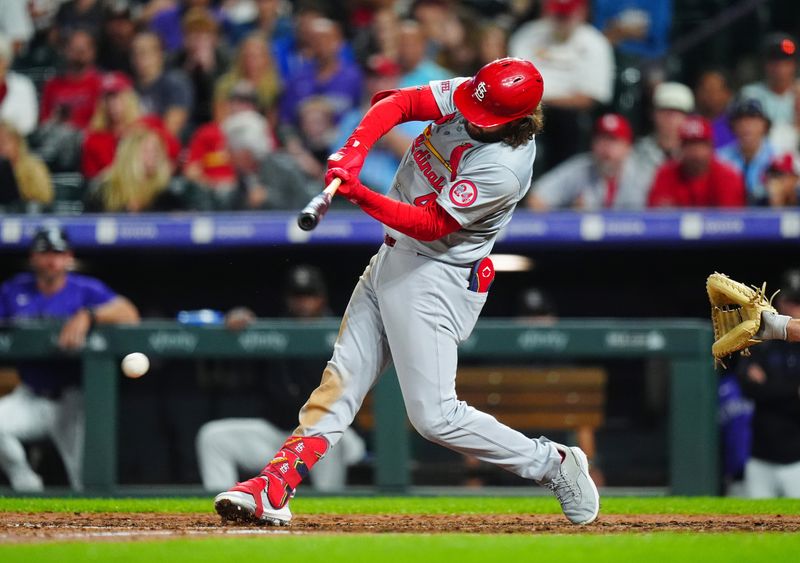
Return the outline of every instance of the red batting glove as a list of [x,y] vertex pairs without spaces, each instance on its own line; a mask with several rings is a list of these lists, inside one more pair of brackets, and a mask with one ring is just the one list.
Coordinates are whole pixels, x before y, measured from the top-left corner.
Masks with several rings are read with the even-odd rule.
[[343,147],[329,157],[327,162],[328,168],[325,177],[326,186],[336,177],[332,172],[333,169],[341,169],[346,171],[356,179],[359,175],[368,151],[359,140],[349,139]]
[[342,182],[337,190],[337,194],[347,198],[354,204],[358,204],[358,196],[362,191],[366,189],[356,176],[344,169],[335,167],[329,169],[328,174],[330,174],[331,179],[338,178],[342,180]]

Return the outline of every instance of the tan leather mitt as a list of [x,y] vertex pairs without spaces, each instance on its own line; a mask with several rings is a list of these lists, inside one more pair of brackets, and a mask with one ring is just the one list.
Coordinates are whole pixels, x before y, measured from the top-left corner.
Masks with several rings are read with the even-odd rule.
[[724,358],[738,351],[745,355],[749,355],[747,348],[760,342],[755,336],[761,325],[761,313],[767,311],[778,314],[772,303],[772,298],[766,298],[766,282],[761,288],[749,287],[720,273],[714,273],[707,278],[707,290],[711,306],[711,312],[715,341],[712,347],[712,353],[716,361],[720,361]]

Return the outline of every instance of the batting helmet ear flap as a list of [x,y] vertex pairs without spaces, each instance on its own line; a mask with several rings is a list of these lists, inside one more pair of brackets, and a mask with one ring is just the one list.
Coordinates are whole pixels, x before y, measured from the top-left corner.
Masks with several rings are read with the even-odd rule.
[[380,101],[390,96],[395,93],[400,91],[397,89],[392,89],[388,90],[384,90],[380,91],[373,95],[370,102],[370,106],[374,105]]

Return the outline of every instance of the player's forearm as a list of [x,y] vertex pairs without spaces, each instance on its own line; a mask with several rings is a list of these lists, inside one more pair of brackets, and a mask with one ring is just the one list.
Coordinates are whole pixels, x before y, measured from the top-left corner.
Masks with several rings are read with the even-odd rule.
[[413,238],[423,241],[431,241],[436,240],[460,229],[460,224],[440,206],[436,204],[420,207],[397,201],[368,189],[359,183],[347,196],[350,200],[358,205],[369,215],[389,227]]
[[367,112],[350,137],[347,145],[354,141],[366,151],[372,147],[374,143],[398,124],[409,121],[428,121],[440,118],[441,113],[429,86],[418,88],[406,88],[377,94],[373,100],[377,99]]
[[102,324],[137,324],[140,320],[140,316],[137,308],[125,297],[118,296],[108,303],[96,308],[93,310],[95,322]]
[[786,340],[790,342],[800,342],[800,319],[790,319],[787,325],[787,336]]

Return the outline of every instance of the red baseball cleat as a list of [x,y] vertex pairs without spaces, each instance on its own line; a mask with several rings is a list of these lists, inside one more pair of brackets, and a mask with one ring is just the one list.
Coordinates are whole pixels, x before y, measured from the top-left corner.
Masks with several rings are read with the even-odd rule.
[[229,490],[216,496],[214,502],[215,509],[225,522],[248,523],[262,525],[285,526],[291,521],[292,515],[286,501],[281,508],[275,508],[269,500],[269,487],[279,488],[283,491],[284,487],[275,476],[268,473],[257,476],[236,485]]

